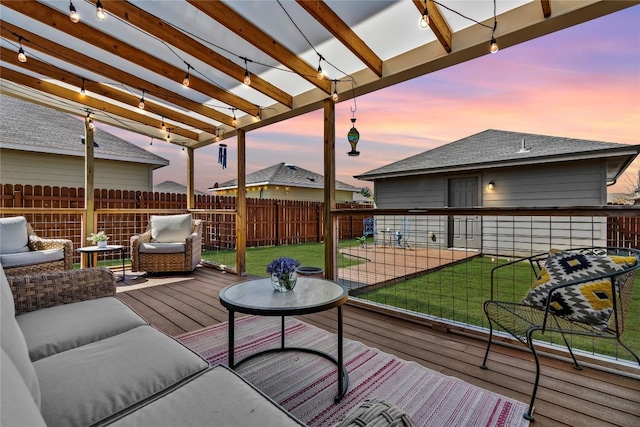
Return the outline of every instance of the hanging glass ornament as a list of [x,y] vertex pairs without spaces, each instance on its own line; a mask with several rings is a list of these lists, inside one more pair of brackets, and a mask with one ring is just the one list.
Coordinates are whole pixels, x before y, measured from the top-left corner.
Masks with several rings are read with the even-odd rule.
[[352,118],[351,117],[352,127],[347,134],[347,138],[351,146],[351,151],[347,153],[350,156],[359,156],[360,152],[356,150],[356,146],[359,140],[360,135],[358,131],[355,127],[356,117]]

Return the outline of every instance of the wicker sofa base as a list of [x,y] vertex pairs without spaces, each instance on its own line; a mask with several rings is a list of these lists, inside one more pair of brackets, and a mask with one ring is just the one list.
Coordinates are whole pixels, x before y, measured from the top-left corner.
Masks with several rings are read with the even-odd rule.
[[5,268],[5,274],[8,276],[14,276],[31,275],[61,271],[65,271],[65,264],[64,260],[58,260],[60,261],[24,266],[19,266],[11,268]]

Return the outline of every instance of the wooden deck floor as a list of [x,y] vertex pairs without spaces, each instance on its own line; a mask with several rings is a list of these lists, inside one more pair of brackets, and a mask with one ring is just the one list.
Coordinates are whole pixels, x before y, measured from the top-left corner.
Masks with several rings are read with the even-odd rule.
[[[435,371],[454,376],[481,387],[528,403],[534,375],[534,368],[530,352],[494,345],[489,362],[490,371],[479,369],[487,342],[470,336],[436,330],[428,326],[390,316],[348,303],[343,310],[345,337],[356,340],[407,360],[412,360]],[[640,426],[640,379],[585,367],[583,371],[575,371],[570,363],[542,357],[543,366],[533,426],[601,426],[605,425]],[[227,320],[227,313],[218,300],[218,292],[227,285],[248,279],[201,266],[192,274],[167,277],[152,277],[140,285],[119,286],[117,297],[128,304],[153,325],[173,336]],[[305,321],[335,333],[336,312],[332,311],[300,317]]]

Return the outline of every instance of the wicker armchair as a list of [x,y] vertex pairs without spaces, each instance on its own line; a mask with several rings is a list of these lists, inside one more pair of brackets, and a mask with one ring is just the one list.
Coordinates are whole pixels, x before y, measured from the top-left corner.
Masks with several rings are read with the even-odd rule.
[[13,295],[16,313],[19,314],[55,306],[116,295],[116,284],[114,275],[110,270],[103,268],[91,268],[80,270],[73,270],[32,275],[6,276]]
[[73,245],[71,240],[65,239],[46,239],[37,236],[31,226],[24,217],[9,217],[0,219],[0,228],[2,232],[0,239],[0,258],[7,276],[36,274],[48,272],[73,270]]
[[[188,215],[162,216],[164,217],[152,216],[146,232],[131,238],[131,268],[132,272],[143,271],[148,273],[171,272],[185,272],[194,270],[201,260],[202,234],[202,221],[193,219]],[[180,221],[190,221],[190,234],[181,238],[162,237],[153,226],[175,220]]]

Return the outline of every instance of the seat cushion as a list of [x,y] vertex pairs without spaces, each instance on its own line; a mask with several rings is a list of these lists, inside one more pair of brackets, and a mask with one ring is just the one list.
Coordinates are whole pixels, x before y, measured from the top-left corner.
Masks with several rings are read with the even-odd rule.
[[21,216],[14,217],[0,218],[0,254],[6,254],[20,252],[29,251],[28,244],[27,222],[25,217]]
[[584,281],[576,285],[560,288],[551,295],[550,310],[555,314],[579,322],[591,324],[602,330],[606,328],[613,309],[613,298],[610,278],[601,276],[613,273],[635,265],[636,261],[635,257],[597,255],[555,251],[550,254],[541,270],[540,275],[523,301],[523,304],[544,308],[551,288],[557,285],[574,281]]
[[20,374],[9,356],[2,350],[0,350],[0,363],[2,370],[2,375],[0,375],[0,396],[2,396],[0,403],[0,425],[7,427],[21,427],[25,426],[34,427],[46,427],[45,423],[35,402]]
[[[41,394],[38,379],[33,365],[29,357],[27,346],[23,335],[13,314],[13,299],[7,300],[5,292],[1,293],[0,310],[0,346],[2,349],[12,361],[30,393],[35,404],[39,409],[41,402]],[[2,371],[0,375],[5,375]],[[1,369],[4,370],[4,365]]]
[[153,243],[144,243],[140,244],[139,248],[139,252],[142,253],[168,254],[173,253],[185,253],[186,249],[186,243]]
[[161,243],[184,243],[186,239],[191,233],[191,223],[192,219],[190,214],[185,214],[183,215],[157,216],[151,216],[150,225],[151,223],[151,241]]
[[15,317],[24,335],[31,361],[35,361],[48,356],[110,337],[148,323],[122,302],[114,297],[106,297],[98,299],[63,305],[38,310],[19,315]]
[[166,426],[200,427],[205,426],[240,426],[247,427],[280,426],[278,427],[304,425],[274,402],[250,385],[234,372],[223,366],[219,365],[194,379],[167,395],[162,397],[116,421],[112,426],[122,427],[127,426],[147,427]]
[[42,414],[47,425],[72,426],[87,426],[96,423],[179,383],[208,368],[207,362],[173,339],[150,326],[140,326],[124,333],[44,358],[33,363],[40,383],[42,398]]
[[43,250],[6,254],[0,254],[0,261],[5,268],[8,268],[48,263],[63,260],[64,258],[64,254],[63,249],[46,249],[48,250]]

